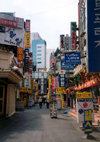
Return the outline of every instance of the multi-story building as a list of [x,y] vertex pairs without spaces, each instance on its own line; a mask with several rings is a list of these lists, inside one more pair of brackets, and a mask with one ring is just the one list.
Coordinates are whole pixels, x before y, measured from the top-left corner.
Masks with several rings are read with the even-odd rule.
[[[24,19],[22,18],[15,17],[14,13],[2,13],[1,11],[0,16],[0,94],[1,92],[0,99],[0,117],[8,117],[14,114],[16,106],[16,98],[18,90],[19,84],[23,77],[23,69],[22,71],[23,57],[24,39]],[[19,66],[20,68],[20,69],[18,68]]]
[[34,76],[33,74],[33,78],[36,79],[34,80],[38,82],[40,93],[41,95],[45,94],[45,85],[46,87],[45,82],[46,82],[44,77],[44,73],[46,70],[46,41],[42,39],[38,33],[32,33],[31,36],[32,43],[31,44],[31,51],[33,54],[33,67],[34,65],[33,70],[34,71],[36,72],[32,73],[36,75]]
[[36,70],[40,69],[43,68],[41,69],[46,69],[46,41],[41,38],[38,33],[32,33],[32,37],[31,35],[32,39],[31,50],[33,54],[33,63],[35,67],[36,65]]
[[[79,36],[78,34],[79,40],[79,49],[81,53],[81,64],[75,67],[74,71],[74,78],[76,75],[76,79],[79,75],[79,79],[77,81],[77,85],[75,85],[75,90],[78,91],[88,91],[92,92],[93,96],[93,102],[95,102],[95,103],[100,105],[99,97],[100,93],[100,66],[98,61],[100,60],[100,47],[99,49],[100,44],[95,44],[99,42],[98,41],[100,34],[96,33],[99,31],[95,29],[98,29],[99,25],[98,18],[96,18],[92,19],[90,18],[91,16],[90,14],[89,16],[89,12],[92,13],[92,18],[93,16],[94,18],[96,14],[94,8],[95,10],[95,6],[97,3],[96,4],[92,2],[92,6],[88,5],[90,4],[87,5],[87,1],[89,3],[90,1],[83,0],[79,0],[78,7],[78,18]],[[97,11],[99,9],[98,7]],[[90,19],[91,19],[91,21],[90,23]],[[95,23],[94,20],[94,19],[95,19]],[[99,12],[100,14],[100,11]],[[97,47],[99,48],[96,48]],[[94,105],[95,107],[95,104]]]
[[55,49],[47,49],[46,52],[46,64],[47,72],[50,68],[50,57],[51,53],[55,51]]

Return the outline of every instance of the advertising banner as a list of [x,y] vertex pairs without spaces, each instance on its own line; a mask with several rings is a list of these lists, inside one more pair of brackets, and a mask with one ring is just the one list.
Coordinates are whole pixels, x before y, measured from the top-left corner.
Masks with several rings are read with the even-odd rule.
[[26,32],[30,32],[30,20],[26,20],[25,26],[25,30]]
[[60,35],[60,46],[62,52],[65,48],[65,36],[64,35]]
[[77,64],[81,64],[81,57],[80,52],[68,52],[70,53],[65,53],[65,62],[69,64],[75,64],[73,65]]
[[26,73],[25,86],[26,87],[30,87],[30,77],[29,73]]
[[30,80],[30,88],[33,89],[34,89],[34,79],[32,77]]
[[70,64],[68,64],[64,61],[66,60],[61,60],[61,69],[64,70],[73,70],[74,69],[74,65]]
[[[100,72],[100,0],[87,0],[87,40],[88,54],[87,58],[88,66],[88,72]],[[91,15],[92,12],[92,17]]]
[[18,46],[17,57],[18,62],[24,61],[23,60],[23,48],[19,47]]
[[15,18],[17,22],[17,27],[20,28],[24,28],[24,19],[23,18],[15,17]]
[[4,29],[3,32],[1,30],[0,35],[0,44],[10,45],[15,46],[22,47],[23,49],[24,45],[24,35],[25,37],[24,33],[24,29],[16,29],[9,27],[5,27],[5,31]]
[[84,123],[84,111],[87,110],[91,109],[92,111],[92,121],[94,121],[93,108],[93,104],[92,93],[90,92],[77,92],[76,94],[77,102],[76,100],[77,104],[76,102],[77,106],[77,116],[78,114],[77,121],[79,123]]
[[77,28],[76,22],[71,22],[71,49],[74,50],[76,49],[76,26]]
[[25,48],[30,48],[31,46],[31,41],[30,32],[25,32]]
[[12,20],[4,19],[0,18],[0,25],[6,26],[10,27],[17,28],[17,22]]
[[10,20],[15,21],[15,17],[14,15],[13,17],[14,13],[11,13],[7,12],[9,13],[5,12],[7,13],[3,12],[0,12],[0,18],[2,19],[6,19]]
[[87,134],[92,132],[93,131],[92,128],[92,110],[90,109],[88,110],[84,110],[84,133]]
[[65,87],[65,74],[60,74],[59,77],[59,87]]

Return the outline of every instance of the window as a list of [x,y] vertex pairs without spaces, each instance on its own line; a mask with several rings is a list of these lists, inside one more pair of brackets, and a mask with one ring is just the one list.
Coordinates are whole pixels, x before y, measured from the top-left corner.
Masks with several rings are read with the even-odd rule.
[[39,65],[41,62],[38,62]]
[[37,52],[41,52],[41,50],[37,50]]
[[41,58],[36,58],[39,60],[41,60]]
[[37,54],[37,56],[41,56],[41,54]]

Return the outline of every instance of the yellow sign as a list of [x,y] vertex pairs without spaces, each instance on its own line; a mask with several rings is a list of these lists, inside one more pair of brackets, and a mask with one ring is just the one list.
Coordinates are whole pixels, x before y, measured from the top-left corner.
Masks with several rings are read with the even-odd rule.
[[92,127],[92,126],[88,120],[85,125],[85,127],[90,126],[88,127]]
[[66,93],[66,88],[64,87],[58,87],[57,92],[60,93]]
[[20,90],[26,90],[28,88],[24,87],[20,87]]
[[32,90],[28,90],[28,93],[31,94],[32,94]]
[[25,32],[25,48],[30,48],[31,46],[31,41],[30,32]]
[[85,110],[85,121],[92,121],[92,110]]
[[76,98],[79,99],[92,98],[92,93],[90,92],[76,92]]
[[35,94],[36,95],[38,95],[40,91],[39,89]]
[[34,79],[32,78],[30,79],[31,89],[34,89]]

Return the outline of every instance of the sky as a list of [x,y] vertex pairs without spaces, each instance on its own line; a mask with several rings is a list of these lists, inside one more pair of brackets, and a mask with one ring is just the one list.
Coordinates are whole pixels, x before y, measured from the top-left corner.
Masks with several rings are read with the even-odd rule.
[[70,35],[70,22],[73,21],[78,21],[78,4],[79,0],[0,0],[1,1],[0,12],[15,12],[15,16],[18,17],[26,19],[24,20],[29,19],[31,22],[31,33],[34,32],[38,32],[42,38],[42,39],[46,40],[47,44],[47,49],[56,49],[60,44],[60,35],[63,34],[65,35],[68,34]]

